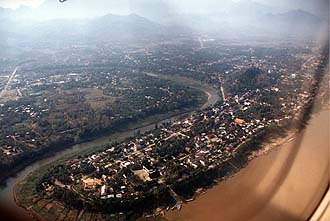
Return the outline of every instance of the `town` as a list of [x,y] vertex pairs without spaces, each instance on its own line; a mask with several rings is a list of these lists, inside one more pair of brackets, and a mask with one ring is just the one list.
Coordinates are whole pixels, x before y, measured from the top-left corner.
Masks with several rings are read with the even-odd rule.
[[[215,180],[222,178],[241,167],[240,161],[244,161],[251,152],[258,149],[258,140],[282,134],[300,124],[305,108],[313,98],[313,89],[317,81],[314,73],[321,61],[321,57],[314,54],[305,55],[306,50],[290,49],[278,49],[278,57],[272,49],[272,56],[268,55],[266,49],[249,49],[245,52],[250,55],[233,56],[230,63],[226,60],[212,59],[194,64],[186,64],[184,55],[166,56],[166,51],[159,55],[167,65],[157,69],[156,64],[143,67],[140,52],[129,58],[142,65],[141,69],[148,73],[156,73],[162,75],[171,75],[170,72],[187,78],[192,71],[198,80],[210,83],[216,87],[222,95],[222,100],[212,106],[194,113],[190,116],[174,122],[166,122],[156,126],[154,130],[128,138],[122,142],[109,143],[96,150],[93,154],[81,155],[52,167],[38,181],[35,188],[38,193],[34,202],[42,205],[52,198],[52,205],[57,205],[54,201],[80,211],[80,215],[89,211],[102,214],[116,214],[136,217],[141,216],[153,216],[161,214],[169,208],[180,208],[183,202],[192,200],[210,186]],[[215,71],[223,62],[231,64],[222,71]],[[184,50],[167,47],[176,53],[184,53]],[[197,48],[189,61],[193,61],[194,55],[204,48]],[[214,48],[215,41],[206,41]],[[155,53],[153,60],[157,60]]]
[[189,0],[128,0],[124,1],[104,0],[90,1],[58,0],[0,0],[1,35],[0,70],[0,220],[115,221],[137,221],[262,220],[319,220],[324,208],[328,189],[327,165],[329,94],[329,15],[328,5],[322,0],[310,1],[222,0],[193,1]]

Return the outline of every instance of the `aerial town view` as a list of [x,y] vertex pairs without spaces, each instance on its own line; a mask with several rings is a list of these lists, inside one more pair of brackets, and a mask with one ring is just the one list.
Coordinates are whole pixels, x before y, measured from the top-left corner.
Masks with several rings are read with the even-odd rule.
[[[323,13],[324,1],[317,1],[318,8],[307,3],[295,10],[295,0],[284,3],[286,10],[280,9],[275,1],[209,1],[209,7],[201,6],[200,2],[157,1],[141,0],[134,2],[58,0],[28,1],[0,1],[1,34],[0,71],[0,199],[0,216],[7,220],[155,220],[165,221],[185,220],[285,220],[289,221],[308,220],[319,205],[329,185],[328,181],[329,115],[329,48],[328,23],[329,11]],[[302,139],[313,132],[317,133],[310,144]],[[240,214],[226,208],[231,205],[237,208],[244,205]],[[285,206],[272,214],[274,203]],[[223,15],[208,15],[222,10],[227,12]]]

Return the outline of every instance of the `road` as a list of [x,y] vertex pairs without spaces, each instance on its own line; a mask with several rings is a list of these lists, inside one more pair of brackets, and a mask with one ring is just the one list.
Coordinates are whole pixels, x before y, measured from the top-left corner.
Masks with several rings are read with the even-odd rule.
[[201,49],[205,48],[202,40],[200,36],[198,39],[198,40],[200,44],[200,49]]
[[[314,210],[317,207],[329,185],[329,109],[313,115],[306,129],[297,135],[292,141],[274,149],[270,152],[255,159],[246,167],[232,177],[208,190],[206,194],[198,198],[194,201],[183,205],[181,211],[170,211],[165,215],[166,221],[197,221],[201,220],[218,221],[240,221],[244,220],[249,221],[290,221],[307,220]],[[329,219],[317,219],[311,220],[324,221]]]
[[[7,181],[7,186],[1,189],[0,190],[0,213],[1,215],[1,210],[10,215],[20,217],[14,220],[33,220],[29,215],[27,211],[17,205],[14,201],[13,189],[15,184],[32,172],[50,163],[60,159],[63,157],[95,147],[115,140],[120,138],[132,136],[138,132],[143,133],[155,129],[156,123],[151,123],[151,124],[139,127],[135,129],[129,130],[125,132],[120,132],[106,136],[101,137],[96,139],[75,145],[70,148],[65,149],[58,152],[52,156],[37,161],[18,173],[15,177],[9,178]],[[207,106],[212,105],[219,101],[220,98],[217,92],[216,94],[211,88],[207,92],[211,95],[207,101],[203,106]],[[168,118],[161,121],[157,123],[159,125],[164,122],[173,122],[180,119],[184,116],[193,112],[179,114]],[[200,91],[206,90],[204,87],[200,86]],[[198,111],[201,108],[197,108]]]
[[223,85],[224,85],[223,81],[219,76],[219,80],[221,83],[221,92],[223,100],[224,102],[226,100],[225,93]]
[[0,98],[4,95],[5,91],[7,91],[8,86],[9,86],[13,78],[15,77],[18,67],[16,67],[9,78],[4,88],[0,93]]

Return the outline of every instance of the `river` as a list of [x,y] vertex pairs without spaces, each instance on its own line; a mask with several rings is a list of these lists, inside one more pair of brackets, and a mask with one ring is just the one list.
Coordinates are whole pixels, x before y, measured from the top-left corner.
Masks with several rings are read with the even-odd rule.
[[166,214],[166,218],[170,221],[198,221],[202,220],[215,221],[223,220],[238,221],[298,221],[307,220],[314,210],[317,207],[329,185],[329,108],[313,116],[305,130],[303,131],[292,140],[276,148],[267,154],[259,157],[250,162],[248,166],[236,174],[231,178],[208,190],[206,194],[201,196],[194,201],[187,204],[184,204],[181,211],[172,211]]
[[[245,220],[254,221],[288,221],[307,220],[320,201],[329,184],[329,109],[313,115],[306,128],[292,140],[276,148],[267,154],[254,159],[250,164],[231,178],[208,190],[206,194],[201,196],[194,201],[184,204],[181,211],[171,211],[166,214],[166,218],[170,221],[197,221],[201,220],[216,221],[222,220],[239,221]],[[13,199],[12,190],[14,184],[33,171],[68,154],[90,148],[121,136],[134,134],[137,130],[133,130],[126,132],[104,137],[92,141],[77,145],[58,153],[52,157],[38,161],[22,171],[14,178],[9,179],[7,187],[0,191],[1,205],[7,205],[6,212],[25,217],[29,217],[26,211],[16,205]],[[217,93],[211,91],[208,103],[213,105],[218,99]],[[140,128],[141,132],[153,129],[154,125]],[[178,119],[175,117],[170,120]]]
[[[149,131],[155,128],[155,124],[150,124],[146,126],[124,132],[113,134],[108,136],[104,136],[90,141],[75,145],[71,147],[58,152],[52,156],[35,162],[21,171],[14,177],[8,179],[6,187],[0,189],[0,206],[1,212],[5,212],[9,214],[12,214],[20,219],[28,220],[32,220],[28,214],[24,209],[20,207],[14,202],[13,193],[13,188],[16,183],[32,172],[67,155],[107,143],[112,140],[121,137],[131,136],[135,134],[139,131],[142,133]],[[215,89],[210,88],[206,89],[201,87],[200,90],[204,91],[208,97],[207,102],[200,108],[204,108],[210,105],[214,105],[220,99],[219,94]],[[191,113],[180,114],[170,118],[164,120],[156,123],[160,124],[163,122],[174,121],[179,119],[188,114],[192,114]]]

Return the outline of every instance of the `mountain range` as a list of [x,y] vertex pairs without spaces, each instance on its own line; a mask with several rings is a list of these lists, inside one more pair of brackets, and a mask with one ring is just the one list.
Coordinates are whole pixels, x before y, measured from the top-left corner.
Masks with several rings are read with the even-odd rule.
[[19,39],[44,41],[48,39],[65,38],[74,41],[78,39],[101,40],[128,40],[154,38],[161,39],[174,38],[179,35],[183,34],[200,33],[212,33],[222,37],[261,36],[295,36],[304,37],[319,32],[328,23],[317,16],[302,10],[291,10],[284,13],[278,9],[250,1],[245,1],[241,3],[234,3],[228,0],[229,4],[224,7],[207,12],[199,13],[179,13],[169,7],[161,8],[163,10],[153,11],[152,8],[157,8],[157,3],[164,2],[159,0],[155,0],[154,4],[148,8],[143,6],[147,4],[149,0],[137,0],[139,7],[132,7],[131,10],[138,12],[126,15],[121,15],[107,14],[99,17],[70,20],[66,19],[53,19],[42,21],[36,21],[32,19],[31,15],[36,15],[40,16],[45,13],[52,7],[51,12],[57,14],[61,14],[63,10],[73,10],[74,6],[80,6],[73,4],[62,8],[64,4],[59,4],[54,0],[48,0],[37,9],[33,9],[26,7],[22,7],[16,10],[6,9],[0,8],[0,20],[1,18],[0,31],[3,38],[10,39]]

